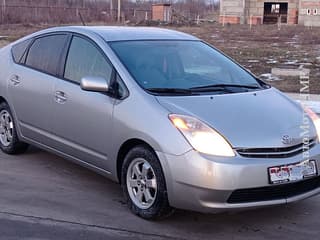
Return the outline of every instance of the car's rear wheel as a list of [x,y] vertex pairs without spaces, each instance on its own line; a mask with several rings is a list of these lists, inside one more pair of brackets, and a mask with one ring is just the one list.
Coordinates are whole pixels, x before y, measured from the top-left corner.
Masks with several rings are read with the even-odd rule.
[[122,167],[121,178],[122,187],[128,206],[133,213],[145,219],[157,219],[169,216],[174,210],[169,206],[164,175],[158,159],[155,153],[149,148],[143,145],[141,145],[132,149],[126,156]]
[[22,153],[26,151],[29,145],[20,141],[19,142],[18,136],[16,130],[15,122],[12,115],[11,111],[9,107],[6,103],[1,103],[0,106],[0,147],[2,151],[8,154],[15,154]]

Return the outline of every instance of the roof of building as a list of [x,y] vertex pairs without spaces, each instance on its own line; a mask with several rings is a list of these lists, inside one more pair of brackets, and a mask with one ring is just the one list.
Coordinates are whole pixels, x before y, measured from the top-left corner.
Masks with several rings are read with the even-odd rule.
[[157,4],[152,4],[152,6],[171,6],[171,4],[169,3],[155,3]]

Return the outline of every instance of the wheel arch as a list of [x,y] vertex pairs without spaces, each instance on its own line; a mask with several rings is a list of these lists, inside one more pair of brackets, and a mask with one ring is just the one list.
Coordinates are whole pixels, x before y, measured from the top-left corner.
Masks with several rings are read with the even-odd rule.
[[130,139],[123,143],[120,148],[117,155],[117,176],[116,176],[119,183],[121,184],[121,171],[122,165],[124,161],[125,157],[130,150],[139,145],[144,145],[154,152],[156,152],[155,151],[152,146],[145,141],[137,138],[132,138],[134,139]]
[[0,96],[0,104],[3,103],[7,103],[6,99],[4,97]]

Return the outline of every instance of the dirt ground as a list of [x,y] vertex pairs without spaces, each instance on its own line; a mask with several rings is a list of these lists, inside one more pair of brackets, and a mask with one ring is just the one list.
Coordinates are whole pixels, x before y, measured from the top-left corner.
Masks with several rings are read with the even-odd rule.
[[54,155],[32,147],[24,155],[6,155],[0,152],[0,240],[35,240],[39,239],[52,240],[193,240],[310,240],[319,239],[320,195],[301,202],[247,211],[222,213],[218,214],[203,214],[179,210],[169,218],[162,221],[145,221],[133,215],[128,209],[123,199],[120,186],[90,171]]
[[[223,27],[219,24],[212,24],[208,25],[202,25],[198,27],[168,27],[189,33],[203,39],[216,47],[226,53],[263,80],[280,89],[287,92],[299,92],[302,86],[299,77],[277,77],[270,74],[273,67],[290,68],[297,68],[302,66],[311,70],[310,79],[310,93],[320,94],[320,28],[311,28],[300,26],[281,26],[280,31],[277,25],[271,25],[253,26],[251,30],[248,25],[228,25]],[[41,25],[22,24],[18,25],[0,25],[0,47],[10,42],[34,31],[49,27],[48,25]]]

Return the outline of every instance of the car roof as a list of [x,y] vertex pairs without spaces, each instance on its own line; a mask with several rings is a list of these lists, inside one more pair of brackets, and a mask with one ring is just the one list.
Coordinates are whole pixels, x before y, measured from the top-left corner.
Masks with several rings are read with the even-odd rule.
[[112,26],[72,26],[68,27],[60,27],[50,28],[38,33],[48,33],[52,32],[61,31],[74,32],[82,34],[90,34],[94,33],[100,36],[106,41],[119,41],[142,40],[199,40],[199,39],[191,35],[177,31],[162,28],[148,27],[134,27]]

